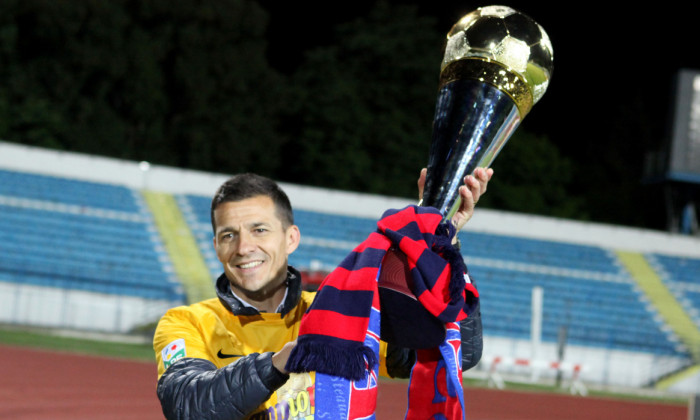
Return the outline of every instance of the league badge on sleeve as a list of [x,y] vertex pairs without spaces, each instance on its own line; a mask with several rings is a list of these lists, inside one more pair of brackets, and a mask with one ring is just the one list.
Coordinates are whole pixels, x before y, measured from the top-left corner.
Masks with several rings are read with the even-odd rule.
[[167,369],[172,364],[176,361],[186,356],[185,342],[184,339],[177,339],[167,345],[161,352],[164,368]]

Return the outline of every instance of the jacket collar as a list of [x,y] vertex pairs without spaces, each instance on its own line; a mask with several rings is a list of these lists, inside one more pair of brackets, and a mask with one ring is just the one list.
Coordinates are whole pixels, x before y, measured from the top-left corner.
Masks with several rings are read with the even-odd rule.
[[[237,297],[232,294],[229,281],[224,272],[219,277],[216,282],[216,293],[222,305],[235,315],[256,315],[260,313],[257,309],[249,306],[245,306]],[[293,267],[288,265],[287,272],[287,278],[286,280],[288,289],[286,298],[282,305],[280,312],[282,318],[297,305],[301,296],[301,274]]]

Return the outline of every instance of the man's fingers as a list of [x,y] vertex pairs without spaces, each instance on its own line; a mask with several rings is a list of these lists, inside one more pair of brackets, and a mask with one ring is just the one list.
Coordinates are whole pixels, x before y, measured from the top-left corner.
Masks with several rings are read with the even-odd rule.
[[419,196],[419,200],[422,200],[426,178],[427,172],[427,168],[423,168],[420,172],[418,181],[417,181]]
[[490,180],[493,174],[493,169],[477,168],[471,178],[465,181],[468,185],[474,197],[474,203],[476,204],[481,196],[486,192],[489,180]]
[[481,194],[481,190],[482,186],[479,180],[473,175],[468,175],[470,176],[465,177],[465,181],[466,187],[471,195],[474,204],[476,204]]

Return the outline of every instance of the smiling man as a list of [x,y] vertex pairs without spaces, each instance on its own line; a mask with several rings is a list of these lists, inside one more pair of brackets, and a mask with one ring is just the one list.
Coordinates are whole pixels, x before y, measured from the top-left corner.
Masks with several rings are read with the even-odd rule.
[[298,228],[289,217],[280,217],[279,212],[270,196],[259,195],[239,201],[224,202],[216,207],[212,219],[215,223],[215,231],[214,244],[218,258],[223,265],[226,277],[234,294],[238,295],[253,306],[263,312],[275,312],[286,291],[287,258],[299,245],[300,233]]
[[[154,338],[159,380],[157,391],[166,419],[313,419],[315,373],[289,373],[284,369],[290,353],[295,346],[301,320],[314,298],[314,293],[301,290],[301,274],[288,263],[288,256],[298,248],[301,236],[299,229],[294,223],[292,208],[286,195],[273,180],[253,174],[242,174],[229,179],[219,188],[212,201],[211,214],[215,250],[224,272],[216,281],[217,298],[171,309],[160,319]],[[481,170],[474,176],[468,177],[460,191],[464,203],[453,221],[459,229],[472,215],[475,203],[486,188],[492,171]],[[408,377],[416,355],[410,350],[383,345],[381,349],[380,374],[395,377]],[[419,181],[419,191],[424,183],[424,172]],[[463,334],[462,341],[473,339]]]

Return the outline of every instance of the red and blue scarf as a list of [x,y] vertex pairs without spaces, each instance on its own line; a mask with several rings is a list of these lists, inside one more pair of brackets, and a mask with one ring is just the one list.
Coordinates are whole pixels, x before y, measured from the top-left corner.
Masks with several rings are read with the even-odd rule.
[[296,346],[287,364],[289,372],[316,371],[315,394],[315,417],[334,419],[374,419],[377,396],[381,310],[377,282],[384,257],[391,246],[405,254],[412,280],[414,294],[427,310],[446,325],[446,339],[437,348],[416,350],[417,360],[411,372],[406,420],[438,419],[455,420],[464,418],[464,404],[461,377],[461,339],[458,321],[465,319],[478,302],[478,292],[466,278],[466,269],[460,254],[450,244],[455,232],[450,223],[442,223],[442,216],[435,208],[410,206],[403,209],[387,211],[377,224],[378,229],[352,251],[335,270],[328,275],[321,285],[315,299],[302,320]]

